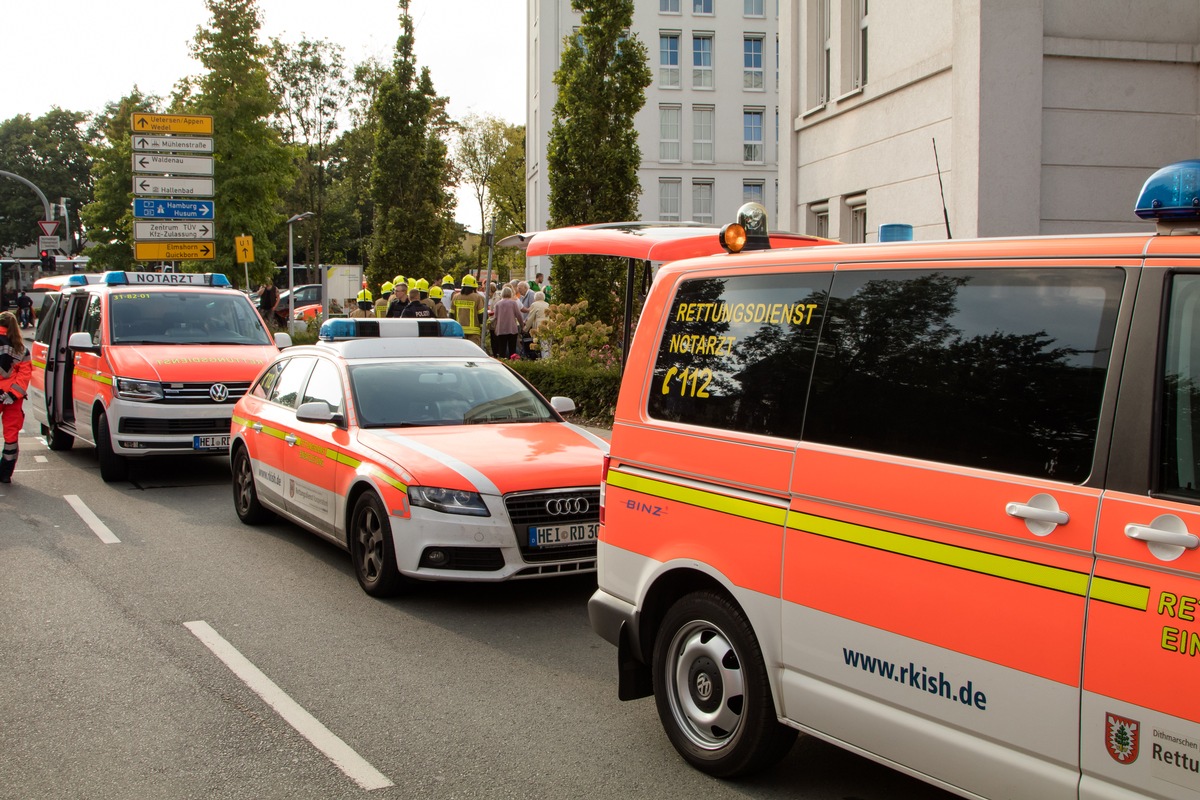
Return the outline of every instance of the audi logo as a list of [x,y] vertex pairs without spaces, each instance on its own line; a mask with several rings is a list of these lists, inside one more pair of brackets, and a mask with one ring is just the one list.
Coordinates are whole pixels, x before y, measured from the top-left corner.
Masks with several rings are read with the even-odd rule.
[[564,497],[547,500],[545,504],[545,510],[550,516],[579,515],[587,513],[590,508],[590,501],[585,497]]
[[224,384],[218,383],[211,386],[209,392],[210,397],[214,402],[221,403],[227,400],[229,396],[228,388]]

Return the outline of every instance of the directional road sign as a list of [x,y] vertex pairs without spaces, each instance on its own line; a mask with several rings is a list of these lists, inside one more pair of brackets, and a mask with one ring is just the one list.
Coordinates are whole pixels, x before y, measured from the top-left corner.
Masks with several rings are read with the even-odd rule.
[[148,242],[134,241],[134,259],[141,261],[209,260],[214,258],[214,247],[212,243],[203,241],[193,242]]
[[213,118],[208,115],[178,115],[133,113],[131,122],[133,133],[178,133],[202,135],[211,135],[213,131]]
[[240,263],[251,263],[255,262],[254,251],[253,237],[248,235],[243,235],[235,237],[235,249],[236,261]]
[[135,240],[181,240],[186,241],[214,239],[214,224],[209,222],[163,221],[134,221],[134,234]]
[[136,198],[134,202],[134,218],[167,219],[213,220],[214,216],[215,202],[208,200],[191,200],[156,198],[150,199]]
[[132,157],[133,171],[139,173],[212,176],[214,160],[213,156],[178,155],[168,154],[135,153]]
[[138,195],[158,195],[211,197],[214,193],[214,183],[213,178],[145,176],[135,175],[133,179],[133,194]]
[[162,136],[140,135],[135,134],[132,138],[133,151],[213,153],[213,138],[209,137],[181,136]]

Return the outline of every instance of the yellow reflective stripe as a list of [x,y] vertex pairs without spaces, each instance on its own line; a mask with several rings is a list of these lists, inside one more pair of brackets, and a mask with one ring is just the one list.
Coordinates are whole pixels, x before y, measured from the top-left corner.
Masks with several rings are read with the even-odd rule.
[[361,460],[354,458],[348,454],[332,449],[326,449],[325,452],[329,458],[337,462],[351,467],[356,469],[362,464]]
[[32,367],[35,369],[44,369],[46,366],[46,362],[35,361],[31,361]]
[[727,495],[632,475],[615,470],[609,470],[607,484],[653,496],[676,501],[744,518],[776,525],[784,525],[788,509]]
[[395,488],[402,493],[406,493],[408,486],[404,483],[385,472],[377,466],[371,465],[367,471],[369,475],[376,477]]
[[111,385],[113,384],[113,379],[111,376],[102,374],[95,374],[77,368],[73,372],[74,376],[80,377],[95,381],[102,384]]
[[1091,591],[1091,599],[1127,607],[1145,612],[1148,608],[1150,593],[1149,587],[1131,584],[1100,577],[1093,577]]

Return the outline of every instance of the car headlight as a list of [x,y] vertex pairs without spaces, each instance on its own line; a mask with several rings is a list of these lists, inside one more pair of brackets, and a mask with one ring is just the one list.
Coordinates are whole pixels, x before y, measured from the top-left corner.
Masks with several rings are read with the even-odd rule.
[[160,382],[121,378],[115,378],[114,382],[117,397],[128,400],[149,402],[163,400],[164,394]]
[[490,514],[480,494],[473,492],[432,487],[410,486],[408,492],[411,505],[429,508],[443,513],[478,516],[489,516]]

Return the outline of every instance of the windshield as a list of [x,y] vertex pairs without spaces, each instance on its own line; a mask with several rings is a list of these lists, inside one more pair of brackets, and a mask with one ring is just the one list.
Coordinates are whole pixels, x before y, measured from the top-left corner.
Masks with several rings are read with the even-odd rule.
[[244,294],[234,292],[180,290],[145,292],[113,292],[110,297],[111,332],[113,344],[208,344],[263,345],[272,343],[258,315]]
[[502,365],[491,361],[467,362],[430,362],[395,360],[352,365],[349,370],[360,428],[554,421],[557,417],[544,401]]

